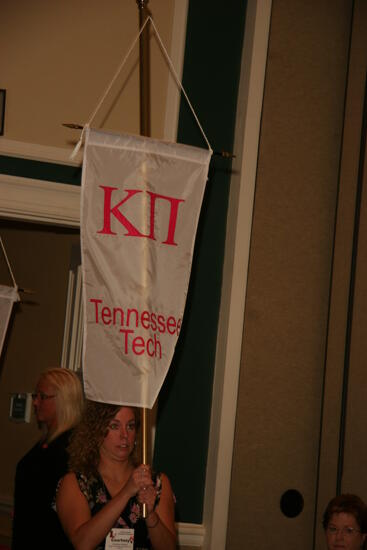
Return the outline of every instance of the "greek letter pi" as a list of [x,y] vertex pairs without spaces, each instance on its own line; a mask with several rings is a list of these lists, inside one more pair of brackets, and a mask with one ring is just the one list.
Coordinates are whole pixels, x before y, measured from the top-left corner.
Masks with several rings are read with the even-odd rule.
[[158,194],[148,191],[146,191],[150,198],[149,218],[150,224],[150,233],[146,235],[140,232],[120,211],[120,207],[134,196],[142,192],[142,190],[125,189],[126,194],[125,198],[112,207],[112,193],[119,188],[100,185],[100,188],[104,190],[104,218],[103,229],[97,232],[101,234],[116,235],[117,233],[111,230],[111,215],[113,215],[119,223],[123,225],[127,231],[124,236],[143,237],[155,240],[155,210],[157,199],[167,200],[170,204],[170,212],[168,225],[167,238],[162,244],[177,246],[177,244],[174,240],[177,220],[179,203],[184,202],[184,200]]

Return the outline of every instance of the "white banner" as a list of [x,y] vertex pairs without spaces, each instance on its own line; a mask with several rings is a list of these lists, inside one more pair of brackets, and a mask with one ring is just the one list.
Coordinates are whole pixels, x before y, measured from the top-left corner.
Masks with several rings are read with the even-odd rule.
[[14,302],[19,301],[19,296],[16,288],[0,285],[0,354],[1,354],[5,338],[12,309]]
[[188,146],[164,142],[142,137],[108,133],[87,129],[83,165],[81,227],[84,322],[83,370],[85,391],[88,398],[97,401],[152,408],[170,365],[180,331],[189,281],[196,230],[211,156],[211,152]]

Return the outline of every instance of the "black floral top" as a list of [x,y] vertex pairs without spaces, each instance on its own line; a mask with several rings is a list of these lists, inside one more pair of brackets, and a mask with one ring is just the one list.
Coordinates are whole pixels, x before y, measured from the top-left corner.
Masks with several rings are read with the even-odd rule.
[[[152,548],[147,529],[146,524],[141,514],[141,509],[136,497],[132,497],[116,522],[114,528],[134,528],[134,550],[149,550]],[[87,478],[84,474],[76,473],[76,477],[81,491],[87,500],[92,516],[96,515],[111,498],[111,497],[100,475]],[[157,494],[155,506],[158,504],[160,498],[162,483],[160,474],[155,474],[153,477]],[[102,541],[94,550],[105,550],[105,541]]]

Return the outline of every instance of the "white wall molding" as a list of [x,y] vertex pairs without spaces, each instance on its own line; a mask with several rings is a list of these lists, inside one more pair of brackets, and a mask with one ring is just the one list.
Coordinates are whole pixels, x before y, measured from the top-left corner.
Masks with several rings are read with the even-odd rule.
[[[172,36],[171,53],[170,57],[178,77],[182,82],[186,36],[188,4],[188,0],[176,0],[175,5],[172,32]],[[177,133],[181,91],[173,75],[170,70],[168,81],[166,110],[165,117],[164,136],[165,140],[175,142],[177,138]]]
[[77,227],[80,222],[80,187],[71,185],[37,180],[0,174],[0,216],[7,218],[21,219],[35,222]]
[[12,514],[13,506],[13,499],[4,495],[0,495],[0,513],[7,515],[11,515]]
[[204,542],[205,534],[205,530],[204,526],[199,524],[185,523],[177,523],[178,539],[179,546],[185,546],[202,548]]
[[[0,155],[45,162],[75,166],[81,165],[82,159],[82,152],[79,152],[75,159],[71,160],[70,158],[73,148],[61,148],[10,140],[0,136]],[[79,138],[80,132],[75,136]]]
[[219,321],[210,431],[204,510],[204,522],[206,533],[203,549],[208,550],[224,550],[226,546],[232,463],[242,342],[251,233],[262,108],[271,13],[271,0],[248,0],[247,8],[240,82],[237,106],[234,151],[236,158],[233,163],[229,202],[220,314]]

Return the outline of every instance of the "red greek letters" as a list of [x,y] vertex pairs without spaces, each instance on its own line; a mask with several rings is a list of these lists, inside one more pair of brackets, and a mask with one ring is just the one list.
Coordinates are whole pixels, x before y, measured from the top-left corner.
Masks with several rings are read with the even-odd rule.
[[[101,185],[104,194],[103,211],[103,228],[96,233],[115,236],[118,234],[114,229],[118,228],[117,222],[126,229],[124,236],[129,237],[147,238],[156,241],[156,229],[157,205],[158,201],[167,201],[169,210],[168,221],[166,228],[167,232],[162,244],[177,246],[178,242],[175,242],[175,235],[177,224],[180,203],[186,202],[182,199],[168,196],[148,191],[144,191],[137,189],[124,189],[125,197],[121,200],[113,205],[112,200],[112,194],[120,189],[113,187]],[[146,213],[149,230],[148,234],[142,233],[127,217],[130,208],[130,214],[137,211],[144,212],[144,210],[138,202],[147,198],[141,195],[145,193],[148,195],[149,208]],[[120,210],[124,207],[124,213]],[[111,227],[114,219],[113,229]],[[162,216],[162,212],[158,215]]]

